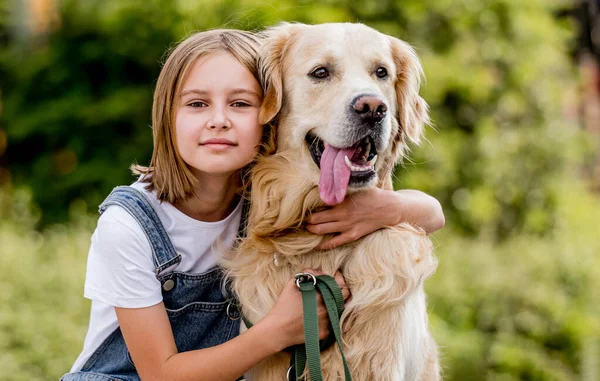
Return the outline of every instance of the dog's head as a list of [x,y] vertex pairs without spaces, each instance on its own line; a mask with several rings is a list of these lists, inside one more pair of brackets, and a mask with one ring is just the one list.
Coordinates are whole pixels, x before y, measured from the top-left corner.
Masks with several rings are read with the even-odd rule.
[[283,24],[266,30],[260,65],[265,95],[260,117],[262,123],[277,121],[277,151],[284,154],[291,150],[301,171],[317,183],[322,200],[331,205],[341,203],[349,190],[377,185],[391,189],[391,175],[395,164],[403,155],[408,139],[418,144],[428,118],[427,105],[418,93],[423,71],[414,50],[404,42],[363,25],[346,23],[313,25],[295,24]]

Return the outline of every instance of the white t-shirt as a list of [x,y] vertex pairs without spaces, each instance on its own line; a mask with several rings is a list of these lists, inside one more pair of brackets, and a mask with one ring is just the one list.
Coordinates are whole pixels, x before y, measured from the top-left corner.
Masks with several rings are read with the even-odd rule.
[[[117,205],[111,205],[99,218],[97,227],[91,238],[91,245],[88,257],[84,296],[92,300],[90,321],[82,352],[73,365],[71,372],[79,371],[94,352],[110,334],[117,329],[118,323],[114,307],[137,308],[153,306],[162,301],[161,285],[156,276],[151,247],[147,237],[138,222],[124,209]],[[215,266],[222,254],[218,247],[231,247],[237,235],[242,209],[240,201],[232,213],[223,220],[215,222],[205,222],[196,220],[184,214],[167,201],[160,203],[155,194],[144,189],[147,184],[136,182],[131,186],[143,192],[154,208],[176,251],[182,258],[179,264],[162,272],[163,275],[176,267],[178,271],[192,273],[202,273]]]

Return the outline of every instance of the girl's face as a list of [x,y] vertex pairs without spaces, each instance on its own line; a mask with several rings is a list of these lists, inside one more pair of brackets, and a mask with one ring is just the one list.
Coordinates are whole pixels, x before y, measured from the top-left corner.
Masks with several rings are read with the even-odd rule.
[[182,91],[176,113],[176,142],[180,155],[189,166],[196,177],[208,174],[215,175],[231,175],[252,161],[258,149],[262,134],[262,128],[257,121],[262,98],[262,89],[252,73],[230,54],[225,52],[209,55],[196,61],[182,87]]

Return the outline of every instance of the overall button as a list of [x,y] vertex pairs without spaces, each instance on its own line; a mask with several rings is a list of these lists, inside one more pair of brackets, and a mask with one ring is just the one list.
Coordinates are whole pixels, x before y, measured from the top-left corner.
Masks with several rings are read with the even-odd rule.
[[168,279],[162,286],[164,291],[169,291],[173,289],[175,285],[175,281],[172,279]]

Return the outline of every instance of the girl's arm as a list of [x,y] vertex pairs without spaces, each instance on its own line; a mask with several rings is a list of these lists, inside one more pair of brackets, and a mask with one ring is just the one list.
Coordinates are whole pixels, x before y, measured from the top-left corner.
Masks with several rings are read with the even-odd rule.
[[440,229],[444,226],[445,220],[441,205],[436,199],[420,191],[412,190],[389,191],[376,188],[371,188],[365,191],[349,195],[342,203],[324,211],[313,214],[308,219],[307,231],[317,234],[340,233],[317,248],[322,249],[330,249],[358,239],[374,231],[387,226],[391,226],[404,222],[423,229],[426,233],[431,233]]
[[[304,342],[303,329],[303,319],[301,295],[292,279],[285,287],[272,310],[265,317],[239,336],[226,343],[214,347],[193,351],[178,353],[166,311],[162,302],[151,307],[135,309],[127,308],[115,308],[119,323],[126,343],[141,379],[145,381],[164,380],[182,381],[189,380],[223,381],[236,379],[262,360],[290,346]],[[329,332],[327,315],[321,298],[319,301],[319,328],[320,338],[324,339]],[[339,271],[334,277],[342,289],[345,300],[349,296],[349,292]],[[317,271],[304,270],[316,275],[323,274]]]

